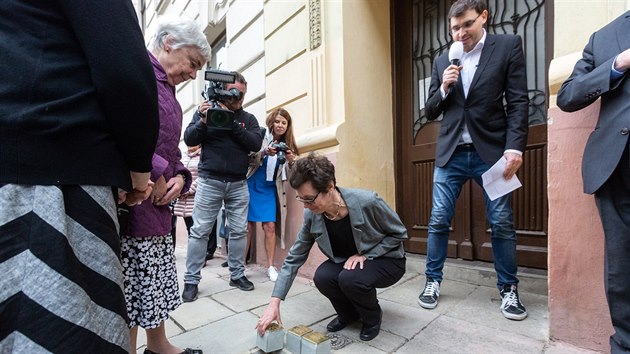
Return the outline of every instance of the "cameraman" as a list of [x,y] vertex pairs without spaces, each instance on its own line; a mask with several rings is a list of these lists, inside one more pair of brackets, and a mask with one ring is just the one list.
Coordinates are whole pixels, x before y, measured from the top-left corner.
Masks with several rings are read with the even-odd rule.
[[187,146],[202,145],[201,159],[198,168],[199,175],[194,203],[193,214],[194,223],[190,231],[184,280],[185,285],[182,295],[183,302],[190,302],[197,299],[198,285],[201,279],[201,270],[204,264],[209,233],[216,221],[219,210],[225,203],[230,229],[228,259],[230,275],[230,285],[245,291],[254,290],[254,285],[244,276],[249,195],[246,177],[250,152],[259,150],[264,136],[255,117],[241,108],[247,89],[247,82],[241,74],[235,72],[235,82],[225,86],[228,91],[234,88],[241,92],[240,98],[222,99],[222,106],[234,112],[234,119],[232,129],[218,128],[206,125],[207,115],[212,103],[203,101],[183,135]]

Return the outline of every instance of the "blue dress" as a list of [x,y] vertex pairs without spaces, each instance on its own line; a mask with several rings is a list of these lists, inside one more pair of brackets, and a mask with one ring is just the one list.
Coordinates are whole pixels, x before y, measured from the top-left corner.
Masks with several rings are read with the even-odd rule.
[[[266,175],[268,156],[264,156],[262,164],[251,177],[247,180],[248,184],[250,197],[248,215],[248,221],[253,222],[276,222],[276,202],[277,194],[275,181],[266,181]],[[276,173],[282,173],[279,169]]]

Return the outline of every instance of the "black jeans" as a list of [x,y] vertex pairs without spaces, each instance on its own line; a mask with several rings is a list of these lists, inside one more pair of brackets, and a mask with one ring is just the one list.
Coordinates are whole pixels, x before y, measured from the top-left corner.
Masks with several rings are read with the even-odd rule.
[[[207,247],[207,254],[213,255],[217,248],[217,241],[216,237],[217,223],[215,223],[210,233],[209,240]],[[188,234],[190,234],[190,229],[193,225],[193,221],[192,217],[184,217],[184,221],[187,229]],[[172,231],[174,246],[176,241],[176,229],[177,217],[173,215]]]
[[344,263],[335,263],[331,260],[324,261],[316,271],[313,279],[318,290],[331,301],[332,305],[339,316],[346,321],[361,319],[364,325],[371,326],[380,322],[381,309],[378,303],[376,288],[384,288],[395,284],[405,274],[406,258],[397,259],[381,257],[371,260],[365,260],[363,270],[358,266],[353,270],[343,270]]

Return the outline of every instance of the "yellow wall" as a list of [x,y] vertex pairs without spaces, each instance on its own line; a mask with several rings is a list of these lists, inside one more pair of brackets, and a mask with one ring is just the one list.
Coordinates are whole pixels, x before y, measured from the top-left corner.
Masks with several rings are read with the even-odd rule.
[[302,154],[312,151],[336,155],[338,183],[343,186],[365,188],[375,190],[390,204],[394,206],[393,135],[389,5],[388,1],[372,0],[321,1],[321,24],[322,42],[321,46],[311,50],[309,32],[309,1],[292,1],[270,0],[265,5],[266,100],[268,112],[279,106],[286,107],[292,115],[298,143]]
[[[311,151],[316,151],[329,157],[336,167],[337,182],[341,186],[376,190],[393,208],[395,204],[393,157],[393,135],[390,24],[389,1],[369,0],[320,1],[320,23],[321,45],[311,49],[311,33],[318,27],[312,27],[310,21],[313,14],[308,0],[268,0],[264,6],[265,29],[266,111],[282,106],[288,109],[294,119],[294,130],[302,157]],[[301,224],[303,206],[293,200],[295,193],[288,188],[287,244],[292,245]],[[302,275],[310,276],[323,257],[315,247],[308,262],[299,270]],[[282,260],[288,250],[277,250],[275,259]],[[260,239],[257,254],[260,260],[265,259]]]
[[588,40],[592,32],[602,27],[628,9],[628,0],[553,0],[555,18],[554,19],[554,58],[561,57],[576,52],[581,52]]
[[338,154],[339,170],[338,177],[340,184],[365,188],[377,191],[391,206],[395,206],[393,125],[392,108],[392,75],[389,2],[375,0],[373,1],[343,1],[344,53],[343,68],[345,105],[344,110],[345,123],[339,129],[340,150]]

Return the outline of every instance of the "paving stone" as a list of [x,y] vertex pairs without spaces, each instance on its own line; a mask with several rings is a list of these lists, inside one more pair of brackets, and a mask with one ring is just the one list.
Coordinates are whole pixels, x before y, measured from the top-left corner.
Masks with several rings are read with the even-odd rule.
[[[422,309],[417,302],[417,298],[425,283],[423,256],[408,255],[407,272],[400,281],[390,287],[378,290],[378,298],[384,313],[381,333],[373,341],[363,342],[358,338],[362,323],[356,322],[337,333],[348,338],[351,343],[331,353],[479,353],[592,354],[596,353],[559,342],[548,342],[546,279],[545,275],[529,274],[522,276],[519,291],[529,314],[525,321],[511,321],[504,318],[499,310],[500,296],[495,286],[496,278],[491,263],[447,261],[439,306],[433,310]],[[219,266],[226,259],[217,256],[202,271],[202,280],[199,285],[200,297],[197,301],[183,304],[166,323],[167,334],[176,346],[202,349],[207,353],[261,353],[256,346],[256,321],[266,308],[274,285],[267,277],[265,268],[254,264],[246,266],[246,275],[255,285],[255,291],[245,292],[229,286],[229,270]],[[285,329],[300,324],[306,325],[319,332],[326,333],[326,326],[335,314],[330,302],[316,290],[311,280],[298,277],[280,308]],[[178,244],[175,252],[180,285],[185,271],[186,247]],[[139,329],[138,344],[141,353],[146,341],[144,331]],[[288,354],[286,348],[280,353]]]
[[464,283],[451,281],[446,279],[441,283],[440,296],[438,305],[435,309],[429,310],[421,308],[417,301],[418,297],[423,289],[425,284],[425,276],[410,279],[406,282],[389,289],[379,294],[379,298],[389,300],[404,305],[421,309],[424,311],[442,313],[447,312],[474,291],[477,286]]
[[546,346],[543,353],[546,354],[596,354],[601,352],[594,351],[587,349],[577,347],[567,343],[561,342],[549,341]]
[[439,316],[439,312],[428,311],[417,306],[408,306],[387,300],[379,300],[383,313],[381,332],[386,331],[405,338],[410,339],[416,335],[424,328]]
[[[193,302],[183,303],[176,310],[171,313],[171,318],[187,331],[224,318],[234,315],[236,313],[218,302],[206,297],[203,297]],[[166,332],[170,336],[171,332]]]
[[515,321],[506,319],[502,314],[499,308],[501,304],[501,298],[497,289],[483,286],[479,286],[463,300],[453,307],[448,310],[445,314],[448,316],[465,320],[471,323],[476,323],[491,328],[509,331],[530,337],[537,340],[545,341],[548,337],[549,327],[547,313],[547,297],[529,293],[519,292],[520,297],[528,312],[528,318],[522,321]]
[[[378,336],[372,340],[367,342],[361,341],[359,338],[360,331],[362,327],[362,323],[358,321],[350,324],[345,328],[340,331],[334,333],[339,333],[347,337],[356,343],[364,343],[369,346],[377,349],[378,351],[391,352],[395,349],[403,345],[408,339],[383,329],[383,326]],[[332,316],[312,326],[313,329],[327,334],[326,326],[333,317]]]
[[256,347],[256,336],[258,335],[255,328],[258,317],[249,312],[242,312],[191,330],[171,338],[172,343],[181,347],[199,348],[208,353],[248,353],[251,349]]
[[[281,303],[280,308],[284,328],[291,328],[297,325],[304,325],[309,326],[332,316],[336,313],[328,300],[315,289],[311,289],[311,291],[301,293],[292,297],[288,297]],[[264,305],[251,311],[259,317],[263,313],[267,306],[267,301]]]
[[395,352],[398,353],[503,353],[521,353],[525,354],[542,353],[544,342],[516,333],[488,327],[475,323],[442,315],[430,324],[414,338]]
[[255,288],[251,291],[244,291],[232,286],[230,290],[223,292],[214,294],[212,297],[217,301],[236,312],[240,312],[252,309],[263,305],[268,304],[273,289],[274,283],[270,282],[261,282],[250,279],[254,284]]

